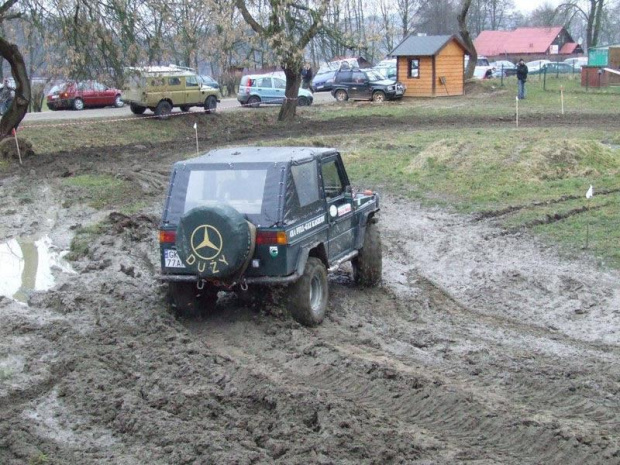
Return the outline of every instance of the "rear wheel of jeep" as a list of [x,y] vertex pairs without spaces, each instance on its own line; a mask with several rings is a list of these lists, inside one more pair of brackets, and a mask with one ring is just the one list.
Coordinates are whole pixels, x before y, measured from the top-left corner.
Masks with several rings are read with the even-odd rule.
[[172,107],[169,102],[165,101],[160,101],[157,106],[155,110],[155,114],[159,119],[164,120],[168,119],[172,110]]
[[217,100],[215,96],[211,95],[205,100],[204,108],[206,113],[209,114],[215,113],[217,108]]
[[328,296],[328,292],[327,271],[323,263],[320,259],[313,257],[309,257],[306,264],[303,275],[293,284],[288,287],[288,308],[294,319],[303,325],[311,327],[319,325],[324,319],[326,312]]
[[335,99],[339,102],[343,102],[348,100],[348,95],[346,91],[342,89],[340,89],[335,92]]
[[376,223],[368,223],[366,227],[363,246],[358,255],[352,260],[353,276],[355,282],[360,285],[370,287],[378,285],[381,281],[382,269],[382,255],[380,231]]
[[177,316],[195,316],[211,309],[215,306],[218,298],[216,288],[205,284],[203,289],[198,289],[196,282],[170,282],[168,289],[168,302],[170,310]]

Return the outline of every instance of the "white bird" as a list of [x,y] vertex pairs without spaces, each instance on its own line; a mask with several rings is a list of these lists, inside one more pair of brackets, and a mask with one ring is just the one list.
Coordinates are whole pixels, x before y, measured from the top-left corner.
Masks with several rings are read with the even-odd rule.
[[591,184],[586,194],[586,198],[589,199],[593,197],[593,187]]

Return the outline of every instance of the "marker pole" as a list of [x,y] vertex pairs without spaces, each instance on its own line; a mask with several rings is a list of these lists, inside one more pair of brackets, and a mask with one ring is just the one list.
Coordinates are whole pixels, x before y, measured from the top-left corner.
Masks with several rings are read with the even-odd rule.
[[518,129],[519,125],[519,99],[517,95],[516,100],[516,126]]
[[199,154],[199,145],[197,131],[197,123],[194,123],[195,134],[196,142],[196,149],[197,157]]
[[16,133],[16,131],[13,127],[12,131],[12,135],[14,136],[16,144],[19,161],[20,165],[22,165],[22,161],[20,149],[18,139]]

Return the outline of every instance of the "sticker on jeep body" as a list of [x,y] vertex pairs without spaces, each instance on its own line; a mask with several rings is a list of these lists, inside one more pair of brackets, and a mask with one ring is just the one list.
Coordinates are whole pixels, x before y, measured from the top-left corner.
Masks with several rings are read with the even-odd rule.
[[288,231],[288,238],[291,239],[320,225],[325,223],[325,215],[320,215],[322,216],[317,217],[302,224],[294,227]]

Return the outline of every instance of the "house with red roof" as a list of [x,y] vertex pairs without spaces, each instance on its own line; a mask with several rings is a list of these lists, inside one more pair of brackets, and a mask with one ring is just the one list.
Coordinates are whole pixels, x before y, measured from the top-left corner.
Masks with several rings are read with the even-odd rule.
[[582,46],[575,42],[565,28],[559,27],[526,27],[518,28],[512,31],[482,31],[478,37],[473,41],[478,55],[486,56],[489,60],[506,59],[515,61],[521,58],[527,61],[556,55],[563,58],[583,54]]

